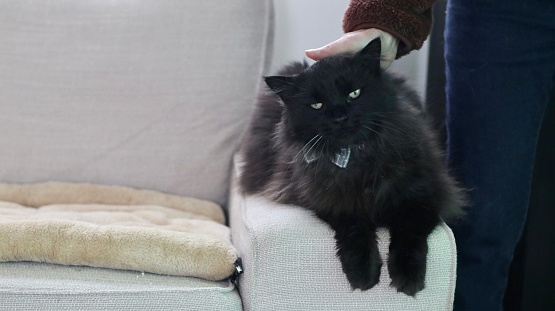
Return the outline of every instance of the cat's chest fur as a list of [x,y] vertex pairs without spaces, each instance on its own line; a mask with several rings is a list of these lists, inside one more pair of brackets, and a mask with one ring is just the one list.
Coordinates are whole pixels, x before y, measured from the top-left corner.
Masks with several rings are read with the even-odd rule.
[[[299,205],[317,212],[335,215],[364,214],[378,224],[387,221],[387,203],[394,199],[389,197],[393,189],[402,187],[404,176],[392,166],[404,167],[411,166],[410,159],[390,159],[377,152],[375,148],[369,145],[355,145],[346,147],[351,150],[345,167],[338,165],[334,159],[338,155],[332,154],[324,154],[310,155],[307,159],[305,151],[299,151],[299,147],[291,148],[283,148],[277,151],[275,155],[277,162],[275,174],[265,192],[266,195],[281,203]],[[400,152],[407,153],[411,151],[406,150]]]

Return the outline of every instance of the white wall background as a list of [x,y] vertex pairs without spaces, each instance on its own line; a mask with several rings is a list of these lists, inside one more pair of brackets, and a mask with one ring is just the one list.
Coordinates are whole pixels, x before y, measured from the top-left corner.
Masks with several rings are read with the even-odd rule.
[[[274,0],[275,18],[275,36],[272,66],[272,72],[290,61],[308,59],[303,52],[307,49],[316,48],[322,46],[338,38],[343,34],[341,25],[343,14],[349,4],[349,0]],[[413,52],[394,62],[388,70],[405,76],[410,84],[414,86],[423,99],[425,94],[428,59],[428,46],[427,42],[421,50]]]

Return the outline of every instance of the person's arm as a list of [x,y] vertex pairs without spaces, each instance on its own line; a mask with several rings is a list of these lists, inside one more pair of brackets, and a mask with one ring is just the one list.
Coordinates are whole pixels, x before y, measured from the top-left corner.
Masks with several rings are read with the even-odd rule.
[[386,69],[393,60],[407,54],[412,50],[419,49],[430,32],[432,23],[431,6],[437,0],[351,0],[343,18],[343,28],[345,35],[335,41],[320,48],[306,51],[306,55],[310,58],[317,60],[327,56],[347,52],[355,52],[361,49],[374,39],[379,37],[382,42],[382,68]]
[[375,28],[382,30],[396,37],[399,41],[396,58],[398,58],[409,53],[410,51],[420,49],[430,32],[432,24],[432,5],[437,0],[352,0],[344,15],[343,22],[343,29],[346,34],[357,30]]

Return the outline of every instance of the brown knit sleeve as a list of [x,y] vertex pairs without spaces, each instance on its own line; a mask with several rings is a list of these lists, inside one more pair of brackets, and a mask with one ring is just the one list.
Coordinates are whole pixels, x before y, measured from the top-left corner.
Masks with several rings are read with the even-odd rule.
[[348,32],[362,29],[377,28],[392,34],[400,40],[397,54],[397,58],[407,54],[411,51],[422,47],[423,43],[431,31],[432,21],[432,11],[431,7],[436,0],[351,0],[350,4],[344,15],[343,22],[343,31]]

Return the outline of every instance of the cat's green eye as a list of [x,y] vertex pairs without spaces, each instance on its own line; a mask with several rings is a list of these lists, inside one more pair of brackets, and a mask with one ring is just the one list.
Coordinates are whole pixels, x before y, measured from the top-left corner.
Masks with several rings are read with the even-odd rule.
[[358,89],[348,94],[349,98],[354,99],[355,99],[360,96],[361,92],[361,91],[362,90]]
[[318,110],[322,108],[323,104],[321,103],[313,103],[315,104],[311,104],[311,107],[314,109]]

